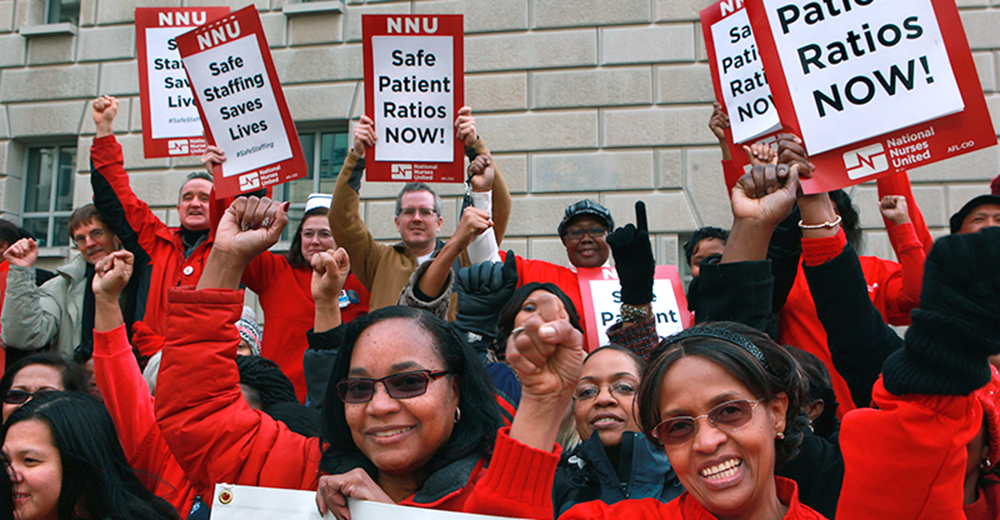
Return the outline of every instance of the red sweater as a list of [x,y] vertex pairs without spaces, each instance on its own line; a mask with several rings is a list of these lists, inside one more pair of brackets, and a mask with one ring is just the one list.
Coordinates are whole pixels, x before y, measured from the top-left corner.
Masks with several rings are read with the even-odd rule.
[[[561,516],[560,520],[591,519],[652,519],[717,520],[716,516],[707,511],[689,492],[684,492],[681,496],[672,501],[665,503],[653,498],[625,500],[609,505],[601,501],[594,501],[578,504]],[[783,519],[788,520],[823,520],[824,516],[799,502],[796,485],[794,481],[775,476],[778,497],[781,503],[789,507]]]
[[880,377],[873,389],[873,402],[878,408],[856,409],[844,417],[839,437],[845,468],[845,474],[837,512],[840,517],[852,519],[908,519],[963,520],[964,478],[968,444],[983,425],[982,407],[974,396],[894,395],[886,390]]
[[[572,300],[580,320],[581,327],[586,331],[586,314],[584,310],[578,277],[576,272],[565,267],[539,260],[526,259],[516,255],[518,278],[518,288],[530,282],[551,283],[558,287]],[[587,334],[584,331],[584,347],[588,352],[600,347],[597,345],[587,345]],[[505,258],[506,252],[500,251],[501,258]]]
[[[311,490],[317,489],[321,452],[318,439],[300,436],[261,412],[250,409],[240,393],[238,372],[234,360],[239,337],[233,324],[242,312],[243,291],[174,289],[170,293],[171,304],[168,320],[172,336],[164,349],[157,392],[172,398],[156,400],[157,418],[164,436],[180,464],[197,486],[221,482],[259,486]],[[498,435],[489,469],[477,466],[466,485],[432,503],[415,503],[411,496],[400,504],[454,511],[537,518],[552,518],[551,486],[559,454],[534,450],[509,438],[504,429]]]
[[[919,305],[919,297],[926,254],[912,224],[904,224],[893,229],[894,242],[900,244],[897,252],[902,264],[870,256],[859,257],[872,302],[888,323],[895,325],[909,325],[909,313]],[[827,335],[818,317],[805,275],[800,266],[795,282],[780,313],[780,338],[782,343],[794,346],[817,356],[827,368],[830,374],[839,405],[838,416],[842,417],[847,412],[856,408],[847,384],[836,371],[827,344]],[[802,239],[803,262],[809,265],[819,265],[828,261],[841,252],[846,242],[842,232],[834,239]]]
[[[90,152],[95,174],[101,176],[104,182],[99,179],[92,180],[95,194],[94,201],[98,209],[114,226],[120,239],[130,250],[137,245],[148,258],[148,265],[136,267],[136,273],[142,273],[141,269],[148,269],[148,291],[139,297],[145,301],[145,313],[135,318],[146,323],[155,334],[167,336],[166,322],[167,292],[169,288],[184,285],[195,285],[199,280],[211,248],[212,238],[211,234],[185,259],[180,227],[167,227],[150,209],[148,205],[137,197],[130,186],[128,173],[124,170],[122,149],[113,135],[94,139]],[[151,356],[154,352],[140,352]],[[132,251],[140,258],[140,252]]]
[[[303,403],[307,394],[303,365],[303,356],[308,346],[306,332],[313,327],[315,315],[315,305],[311,292],[312,269],[306,268],[294,268],[284,256],[265,251],[249,264],[243,277],[245,285],[257,294],[266,320],[261,348],[261,356],[275,362],[294,385],[298,399]],[[344,286],[344,291],[353,291],[359,301],[341,309],[342,320],[346,323],[368,312],[369,293],[353,274],[349,274]]]
[[[182,518],[186,518],[198,493],[194,489],[164,440],[155,418],[154,400],[140,372],[127,337],[125,325],[106,332],[94,331],[94,362],[96,383],[101,392],[105,404],[115,424],[119,439],[130,464],[139,478],[152,493],[170,502]],[[202,496],[211,497],[211,488],[206,488]]]

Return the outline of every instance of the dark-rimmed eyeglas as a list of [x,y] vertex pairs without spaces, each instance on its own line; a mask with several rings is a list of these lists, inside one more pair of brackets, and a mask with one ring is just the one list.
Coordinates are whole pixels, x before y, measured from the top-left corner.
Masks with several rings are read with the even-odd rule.
[[697,421],[702,418],[706,418],[713,427],[722,431],[731,431],[748,423],[752,417],[754,408],[763,400],[750,401],[745,399],[726,401],[714,407],[706,414],[695,417],[685,416],[673,417],[662,422],[653,429],[653,435],[662,445],[673,445],[682,444],[694,438],[698,428]]
[[55,392],[57,390],[42,390],[33,393],[22,390],[14,389],[9,389],[4,392],[3,398],[3,402],[7,404],[20,405],[25,403],[32,398],[39,395]]
[[607,385],[583,384],[579,385],[575,390],[573,395],[573,399],[579,401],[584,401],[596,398],[600,393],[601,388],[607,387],[612,396],[633,396],[638,388],[635,382],[624,380],[620,380]]
[[428,385],[432,381],[448,375],[449,371],[414,370],[395,374],[378,379],[364,378],[347,378],[337,383],[336,387],[338,396],[346,403],[356,404],[369,402],[374,396],[376,383],[382,383],[390,397],[397,399],[404,399],[416,397],[426,393]]
[[604,237],[607,233],[607,229],[603,227],[593,227],[595,228],[583,229],[577,228],[571,229],[566,232],[566,236],[575,241],[581,240],[585,234],[594,239]]

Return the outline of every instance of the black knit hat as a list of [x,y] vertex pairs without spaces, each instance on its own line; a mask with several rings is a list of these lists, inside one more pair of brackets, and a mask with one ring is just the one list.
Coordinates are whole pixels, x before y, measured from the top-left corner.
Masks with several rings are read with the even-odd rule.
[[920,309],[913,311],[913,322],[907,331],[905,347],[889,356],[882,367],[885,388],[897,396],[912,393],[943,395],[966,395],[986,384],[991,378],[987,357],[1000,352],[1000,228],[988,228],[976,233],[945,236],[936,242],[926,261]]
[[957,234],[960,230],[967,216],[980,206],[987,204],[992,204],[1000,206],[1000,195],[994,195],[989,194],[976,197],[965,204],[958,212],[951,216],[950,221],[950,226],[951,234]]
[[579,216],[586,215],[593,216],[604,222],[609,232],[614,230],[614,222],[610,211],[605,207],[588,199],[584,199],[573,204],[567,207],[565,211],[564,216],[558,227],[558,232],[560,236],[565,235],[567,227],[572,220]]

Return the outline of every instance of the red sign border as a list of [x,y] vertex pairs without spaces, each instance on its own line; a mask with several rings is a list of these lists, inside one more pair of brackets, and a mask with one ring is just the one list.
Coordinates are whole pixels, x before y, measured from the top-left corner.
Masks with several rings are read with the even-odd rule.
[[[204,25],[177,37],[178,50],[183,58],[202,52],[198,49],[197,36],[210,30],[215,26],[234,20],[240,21],[242,35],[238,39],[256,35],[259,49],[264,62],[264,66],[270,80],[269,85],[273,92],[292,153],[291,158],[223,178],[222,166],[217,164],[213,171],[217,199],[254,191],[304,177],[308,174],[308,169],[296,128],[288,108],[260,20],[259,13],[253,4],[223,17],[210,21]],[[249,190],[240,190],[239,179],[243,175],[275,168],[279,176],[272,182],[261,181],[259,185]],[[215,145],[216,141],[210,125],[204,124],[205,136],[209,144]],[[207,122],[203,108],[195,95],[195,102],[202,120]],[[193,90],[195,84],[191,82]]]
[[[207,143],[202,135],[195,136],[164,138],[157,139],[152,137],[151,113],[146,40],[146,29],[164,27],[158,23],[159,14],[164,12],[179,13],[206,12],[206,22],[217,17],[228,15],[231,10],[227,5],[219,7],[137,7],[134,14],[136,39],[137,59],[139,71],[139,85],[144,155],[145,159],[180,157],[202,154]],[[169,154],[169,142],[187,138],[190,153],[184,154]],[[171,27],[197,27],[196,25],[184,26],[172,25]]]
[[[595,268],[577,268],[577,275],[584,309],[577,309],[581,315],[585,314],[587,323],[593,322],[586,332],[586,342],[590,352],[600,347],[600,342],[599,324],[589,311],[595,308],[589,282],[593,280],[605,280],[602,274],[606,267],[597,267]],[[671,283],[678,306],[682,328],[686,329],[692,326],[692,315],[688,309],[686,297],[678,268],[674,265],[657,265],[655,270],[654,279],[660,280],[669,279]],[[607,269],[617,269],[612,267]]]
[[[438,31],[435,35],[449,35],[453,37],[453,74],[455,117],[458,109],[464,106],[464,29],[463,14],[447,14],[409,15],[399,14],[385,15],[367,14],[362,16],[364,67],[364,81],[365,113],[374,121],[375,108],[372,36],[389,36],[386,20],[390,18],[419,19],[434,17],[438,19]],[[410,163],[438,165],[433,180],[424,182],[435,182],[464,183],[464,143],[455,138],[454,157],[452,162],[446,163],[423,161],[405,161]],[[391,169],[393,164],[400,164],[404,161],[374,161],[374,148],[365,155],[371,159],[366,162],[366,180],[370,182],[403,182],[391,179]],[[414,37],[427,36],[426,34],[419,34]],[[405,36],[397,33],[392,36]]]
[[[860,141],[809,157],[816,167],[816,176],[802,181],[803,189],[806,193],[819,193],[862,183],[995,145],[997,140],[972,55],[956,5],[953,0],[929,0],[934,10],[942,36],[965,106],[962,112],[918,124]],[[923,131],[931,127],[936,128],[932,139],[927,139],[932,159],[912,163],[900,168],[890,166],[888,170],[853,180],[848,177],[841,155],[847,151],[877,144],[884,144],[888,140]],[[766,64],[766,70],[774,101],[785,130],[801,136],[800,125],[792,104],[791,95],[762,0],[744,0],[760,53]],[[948,148],[967,143],[970,139],[975,142],[972,146],[952,152]]]

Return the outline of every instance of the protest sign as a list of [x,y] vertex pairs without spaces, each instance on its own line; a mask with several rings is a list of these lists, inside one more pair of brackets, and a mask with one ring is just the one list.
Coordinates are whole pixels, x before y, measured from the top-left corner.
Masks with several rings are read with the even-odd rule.
[[996,144],[996,138],[958,12],[953,0],[821,0],[746,0],[746,7],[767,72],[775,105],[786,129],[801,136],[817,170],[815,177],[802,183],[808,193],[831,190],[923,165]]
[[461,15],[364,15],[362,20],[366,114],[373,119],[377,138],[370,161],[365,164],[368,181],[427,182],[464,182],[464,144],[455,138],[454,122],[458,110],[464,103],[463,19]]
[[307,167],[295,127],[285,101],[256,8],[252,5],[175,38],[205,127],[207,141],[225,150],[227,160],[215,169],[215,187],[219,198],[259,189],[303,177],[307,174]]
[[[587,343],[594,349],[610,343],[605,330],[619,320],[621,301],[620,297],[621,285],[615,268],[603,267],[601,268],[578,268],[577,272],[584,307],[581,311],[586,314],[587,323],[595,324],[587,329]],[[656,320],[657,333],[662,337],[670,336],[692,325],[691,319],[677,266],[672,265],[656,266],[654,278],[652,310]]]
[[[314,520],[335,519],[334,513],[329,512],[325,515],[320,515],[317,508],[315,491],[308,491],[222,484],[216,484],[211,516],[212,520],[272,520],[277,517],[286,520]],[[500,520],[501,517],[460,513],[374,502],[349,499],[348,504],[352,520],[402,519],[409,520]]]
[[201,155],[204,151],[206,144],[203,134],[203,127],[177,47],[175,37],[209,21],[229,13],[229,7],[166,8],[135,8],[136,41],[138,57],[144,157],[148,159],[175,156]]

